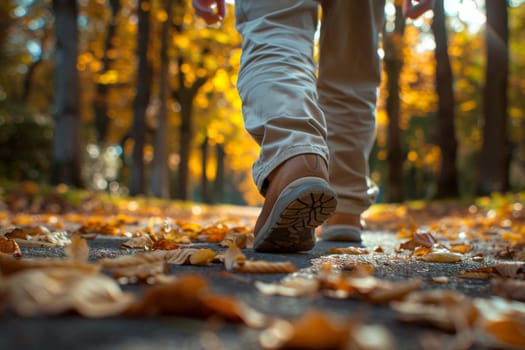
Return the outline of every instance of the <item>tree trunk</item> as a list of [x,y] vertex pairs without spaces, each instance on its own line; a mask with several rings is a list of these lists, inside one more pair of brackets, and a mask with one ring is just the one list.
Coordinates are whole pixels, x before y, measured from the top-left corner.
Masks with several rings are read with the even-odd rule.
[[202,163],[201,164],[202,171],[201,180],[202,198],[203,202],[209,204],[212,202],[212,198],[210,192],[209,184],[209,180],[207,176],[208,163],[209,153],[209,140],[206,136],[201,146]]
[[388,117],[387,153],[388,175],[386,193],[386,199],[390,202],[399,202],[404,199],[403,184],[403,155],[399,125],[400,117],[400,107],[399,84],[400,75],[403,64],[403,42],[402,38],[404,33],[405,21],[403,17],[401,6],[396,6],[395,27],[394,31],[389,33],[384,30],[384,46],[385,50],[384,65],[387,78],[387,85],[388,95],[386,103],[386,110]]
[[[101,145],[106,142],[109,125],[108,108],[108,97],[107,97],[109,88],[108,83],[102,82],[98,82],[96,85],[96,92],[94,101],[95,126],[97,138],[97,144]],[[114,39],[116,35],[117,23],[117,16],[120,9],[120,0],[109,0],[109,4],[111,9],[111,17],[108,24],[106,36],[104,44],[104,52],[102,60],[102,67],[99,73],[102,74],[106,73],[110,68],[113,60],[110,56],[110,52],[114,49]]]
[[455,102],[453,90],[453,77],[448,53],[448,49],[446,25],[446,18],[444,8],[444,0],[436,0],[434,10],[434,17],[432,27],[436,43],[435,55],[436,63],[436,90],[438,97],[437,126],[437,143],[441,151],[441,165],[438,180],[437,198],[446,198],[459,197],[458,187],[456,161],[457,155],[457,140],[455,134],[455,126],[454,122],[455,118],[454,109]]
[[194,96],[192,96],[186,91],[183,92],[179,101],[181,108],[181,118],[179,144],[179,149],[180,159],[178,171],[179,176],[177,184],[177,198],[183,200],[188,200],[189,169],[189,162],[191,145],[191,141],[193,138],[193,129],[191,121],[191,117],[193,112],[193,100]]
[[132,136],[134,140],[134,144],[132,158],[130,186],[130,195],[134,196],[140,194],[144,194],[145,189],[144,151],[146,126],[145,119],[146,110],[149,103],[151,79],[151,67],[148,58],[148,48],[150,24],[150,5],[149,0],[140,0],[138,4],[138,71],[136,85],[137,85],[134,106],[134,116],[132,130]]
[[494,192],[506,192],[509,187],[509,171],[511,155],[511,149],[507,134],[507,93],[508,71],[508,23],[507,2],[499,0],[487,0],[486,5],[486,13],[487,17],[486,28],[486,40],[487,54],[485,84],[483,99],[484,103],[483,116],[483,139],[480,162],[480,176],[478,189],[479,195],[487,195]]
[[53,0],[53,6],[55,17],[56,51],[55,68],[55,123],[53,149],[53,171],[51,180],[53,184],[63,183],[69,185],[82,187],[81,172],[81,152],[80,133],[81,123],[79,109],[79,80],[77,68],[78,44],[78,33],[77,22],[78,10],[76,1],[62,0]]
[[179,128],[180,132],[180,138],[179,149],[180,159],[178,171],[179,177],[177,183],[177,189],[175,197],[182,200],[188,200],[189,171],[189,163],[191,146],[191,142],[193,138],[193,127],[192,123],[193,105],[193,101],[201,86],[208,80],[208,76],[197,78],[189,88],[184,85],[185,76],[181,68],[184,63],[184,58],[179,56],[178,61],[179,72],[178,75],[179,85],[178,89],[172,93],[173,97],[178,101],[181,107],[181,123]]
[[168,198],[170,194],[168,176],[168,144],[167,137],[168,129],[167,124],[168,114],[168,110],[167,106],[169,97],[169,59],[168,55],[169,35],[172,19],[172,12],[173,0],[165,0],[165,6],[167,18],[162,27],[161,39],[160,66],[160,81],[159,94],[160,96],[157,128],[155,134],[155,139],[154,156],[152,165],[151,184],[151,188],[153,196],[163,198]]
[[214,202],[224,202],[223,193],[224,195],[224,183],[225,161],[225,152],[223,144],[216,144],[217,163],[217,167],[216,174],[214,182],[213,192]]

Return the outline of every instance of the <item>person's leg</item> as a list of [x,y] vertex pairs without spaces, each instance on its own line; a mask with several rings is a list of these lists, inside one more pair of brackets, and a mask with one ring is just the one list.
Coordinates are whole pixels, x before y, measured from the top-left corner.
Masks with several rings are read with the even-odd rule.
[[373,0],[350,1],[346,0],[323,1],[323,14],[321,32],[318,89],[320,105],[325,115],[328,127],[328,143],[330,151],[330,184],[337,194],[338,202],[336,213],[324,224],[321,235],[323,239],[359,240],[360,216],[374,201],[377,194],[377,188],[369,178],[368,159],[375,135],[375,113],[377,90],[380,80],[380,63],[377,51],[378,47],[378,26],[374,12]]
[[324,221],[335,209],[335,194],[328,184],[327,160],[329,155],[326,143],[326,123],[317,102],[316,79],[313,55],[313,40],[317,25],[318,4],[310,0],[241,0],[235,2],[237,27],[243,38],[241,65],[238,80],[238,88],[243,104],[243,114],[246,129],[260,145],[260,156],[253,168],[254,181],[266,199],[254,231],[255,237],[254,249],[262,251],[295,251],[311,249],[315,241],[313,229]]

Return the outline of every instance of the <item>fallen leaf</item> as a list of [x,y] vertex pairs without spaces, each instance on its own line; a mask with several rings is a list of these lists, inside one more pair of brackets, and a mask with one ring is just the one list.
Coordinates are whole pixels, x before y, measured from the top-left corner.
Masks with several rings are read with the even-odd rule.
[[20,316],[58,315],[70,311],[75,311],[85,317],[96,318],[114,316],[122,313],[135,302],[135,297],[131,294],[122,292],[114,280],[106,276],[97,274],[83,274],[76,270],[65,268],[48,268],[22,271],[2,280],[3,288],[7,296],[7,306]]
[[202,317],[206,315],[202,307],[200,295],[209,290],[209,281],[200,275],[184,275],[173,282],[146,288],[142,299],[136,308],[130,310],[130,315],[143,316],[172,315],[196,317]]
[[367,254],[370,252],[365,248],[350,246],[351,247],[339,248],[333,248],[328,251],[329,254],[341,254],[360,255]]
[[438,242],[434,236],[430,233],[428,232],[424,232],[422,233],[415,233],[412,238],[410,240],[400,244],[400,248],[402,249],[409,250],[413,250],[417,247],[425,247],[430,248],[437,244]]
[[229,245],[233,243],[242,249],[251,248],[253,248],[253,242],[254,238],[253,234],[244,233],[238,232],[234,232],[226,235],[226,237],[218,244],[222,247],[229,247]]
[[273,325],[261,333],[259,338],[261,346],[265,349],[343,349],[348,342],[350,334],[350,322],[328,314],[318,310],[309,310],[297,319],[291,321],[279,320],[275,321]]
[[294,277],[296,278],[290,278],[280,283],[267,283],[259,281],[256,281],[254,285],[262,294],[269,295],[278,295],[292,297],[310,296],[314,295],[319,292],[320,283],[316,279],[308,278]]
[[447,276],[436,276],[438,277],[433,277],[430,279],[430,283],[441,284],[447,284],[451,281],[450,280]]
[[231,243],[228,248],[224,255],[224,264],[227,271],[233,271],[237,269],[241,266],[245,264],[246,260],[245,256],[237,245],[233,243]]
[[175,250],[180,248],[180,244],[179,243],[187,243],[190,241],[184,242],[180,239],[177,243],[175,240],[167,239],[161,239],[159,240],[154,242],[152,246],[151,247],[152,250]]
[[134,237],[121,244],[121,249],[138,249],[149,250],[151,249],[153,244],[154,244],[153,240],[147,235],[142,235],[140,236]]
[[243,264],[238,266],[233,269],[234,272],[245,273],[257,273],[261,274],[268,273],[291,273],[296,271],[296,268],[294,264],[290,262],[274,262],[259,260],[254,261],[248,260]]
[[463,256],[461,254],[455,253],[445,250],[434,250],[417,258],[420,260],[427,262],[451,263],[455,263],[459,262],[463,260]]
[[71,244],[65,247],[65,253],[67,258],[75,262],[84,263],[88,261],[89,253],[89,247],[85,239],[84,239],[79,236],[74,236],[72,240]]
[[160,250],[120,256],[115,258],[104,258],[97,261],[104,268],[111,269],[143,264],[159,262],[165,262],[169,264],[180,265],[189,263],[191,256],[200,250],[193,248],[181,249],[180,248],[175,250]]
[[22,257],[22,253],[17,242],[13,239],[8,238],[1,236],[0,237],[0,252],[6,254],[8,254],[15,257]]
[[210,249],[203,248],[198,250],[193,254],[190,256],[189,261],[191,265],[198,265],[202,266],[209,265],[215,257],[216,253]]
[[250,327],[255,328],[260,328],[266,325],[269,319],[263,314],[257,311],[246,304],[238,300],[231,296],[214,294],[210,293],[206,293],[201,296],[202,305],[206,312],[214,316],[218,316],[228,321],[235,322],[241,322]]
[[499,278],[491,281],[492,285],[492,290],[494,294],[510,299],[525,301],[525,280],[521,280],[503,279]]
[[477,311],[473,304],[465,295],[449,290],[431,290],[427,291],[419,291],[409,294],[404,300],[394,302],[390,305],[397,314],[397,318],[405,322],[418,322],[429,323],[447,331],[456,331],[461,330],[471,325],[475,322],[477,315]]
[[69,260],[46,258],[20,259],[16,259],[6,254],[0,253],[0,269],[3,275],[8,275],[25,270],[39,269],[62,268],[73,270],[77,273],[93,274],[98,272],[100,268],[98,265],[79,262]]
[[514,349],[525,349],[525,306],[523,303],[513,302],[500,298],[483,299],[477,298],[474,303],[479,313],[479,316],[476,325],[476,339],[480,345],[487,346],[491,346],[495,348]]

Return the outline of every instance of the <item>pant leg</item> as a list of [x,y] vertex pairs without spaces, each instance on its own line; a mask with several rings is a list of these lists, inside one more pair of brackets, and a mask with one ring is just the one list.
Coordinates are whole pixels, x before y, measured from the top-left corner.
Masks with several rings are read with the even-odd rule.
[[241,64],[237,85],[242,101],[243,115],[246,129],[260,145],[260,156],[253,166],[254,181],[263,194],[265,180],[272,170],[287,159],[299,154],[310,153],[319,154],[328,161],[328,149],[326,143],[326,124],[321,110],[318,105],[318,99],[316,87],[316,72],[313,57],[313,42],[318,20],[318,3],[311,0],[237,0],[235,4],[236,12],[237,29],[243,38]]
[[318,85],[319,101],[328,125],[328,143],[330,150],[330,183],[338,195],[338,206],[336,212],[343,213],[360,214],[373,203],[377,195],[378,190],[369,177],[368,159],[375,135],[375,113],[377,90],[380,80],[380,63],[377,51],[378,47],[378,29],[373,9],[373,0],[323,0],[323,13],[321,29]]

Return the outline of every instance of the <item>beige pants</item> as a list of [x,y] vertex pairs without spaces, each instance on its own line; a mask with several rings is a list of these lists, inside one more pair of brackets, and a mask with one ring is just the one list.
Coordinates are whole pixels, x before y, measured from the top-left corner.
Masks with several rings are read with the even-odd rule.
[[378,31],[373,10],[373,0],[323,0],[318,75],[313,57],[314,39],[318,22],[318,3],[311,0],[235,0],[237,28],[243,39],[243,51],[238,82],[238,88],[243,104],[243,113],[246,129],[261,146],[259,158],[253,166],[254,179],[259,189],[263,191],[265,180],[272,170],[289,158],[299,154],[310,153],[318,154],[328,161],[330,172],[330,182],[338,197],[337,213],[360,214],[373,203],[377,194],[377,188],[369,179],[368,157],[373,143],[375,128],[375,110],[377,90],[380,78],[379,58],[377,54]]

